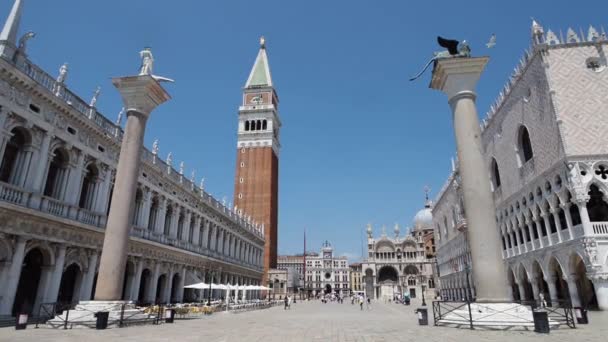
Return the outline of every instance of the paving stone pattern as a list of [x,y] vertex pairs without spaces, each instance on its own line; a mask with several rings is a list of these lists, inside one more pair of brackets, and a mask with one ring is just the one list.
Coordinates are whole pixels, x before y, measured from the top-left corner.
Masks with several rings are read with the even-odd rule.
[[346,302],[342,304],[298,301],[290,310],[286,311],[281,307],[275,307],[271,309],[237,314],[222,313],[200,319],[180,320],[174,324],[150,325],[100,331],[86,329],[56,330],[45,328],[35,329],[31,325],[24,331],[17,331],[12,328],[0,329],[0,341],[38,342],[43,341],[76,341],[80,342],[111,341],[129,342],[134,341],[183,341],[245,341],[249,342],[260,341],[269,342],[316,341],[422,341],[426,342],[437,341],[515,341],[519,342],[532,341],[600,341],[608,337],[608,312],[591,312],[591,325],[577,326],[576,330],[564,329],[554,331],[549,335],[540,335],[533,332],[517,331],[478,331],[432,326],[432,318],[429,326],[418,326],[417,319],[413,311],[416,306],[407,306],[374,302],[370,310],[360,311],[359,307]]

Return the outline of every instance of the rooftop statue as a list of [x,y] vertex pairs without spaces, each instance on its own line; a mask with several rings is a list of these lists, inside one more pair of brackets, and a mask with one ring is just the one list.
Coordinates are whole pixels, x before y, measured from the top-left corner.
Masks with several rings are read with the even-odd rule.
[[140,69],[139,76],[149,75],[159,82],[175,82],[172,79],[156,75],[153,74],[153,70],[154,58],[150,47],[146,47],[140,52],[140,56],[142,60]]
[[68,65],[69,64],[65,63],[60,67],[59,72],[59,74],[56,80],[58,84],[59,83],[64,83],[67,77],[68,69]]
[[442,51],[434,52],[434,57],[430,59],[421,72],[415,76],[409,79],[413,81],[419,78],[427,70],[430,65],[438,60],[450,58],[471,57],[471,50],[469,45],[465,39],[461,42],[455,40],[447,39],[437,36],[437,41],[440,46],[447,49]]
[[26,33],[19,39],[18,46],[18,51],[24,55],[27,47],[27,43],[28,41],[36,36],[36,33],[32,31],[30,31]]

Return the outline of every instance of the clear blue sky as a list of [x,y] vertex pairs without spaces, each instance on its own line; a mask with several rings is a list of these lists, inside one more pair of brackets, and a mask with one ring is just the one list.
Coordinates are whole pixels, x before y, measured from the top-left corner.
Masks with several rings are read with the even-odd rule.
[[[302,231],[307,228],[309,250],[317,250],[325,239],[332,242],[338,255],[360,256],[362,231],[369,221],[379,233],[383,223],[390,231],[395,222],[409,226],[415,213],[423,206],[423,186],[429,184],[433,196],[440,190],[450,170],[450,159],[455,152],[450,111],[443,94],[428,89],[429,74],[415,84],[408,81],[437,49],[435,35],[470,41],[475,55],[489,54],[492,59],[479,85],[478,111],[483,116],[529,43],[530,19],[532,15],[546,28],[555,30],[606,25],[607,2],[579,3],[568,1],[420,1],[415,4],[404,1],[205,1],[187,0],[171,1],[119,0],[87,1],[77,0],[43,1],[28,0],[25,6],[22,30],[35,30],[39,35],[29,43],[29,57],[55,76],[60,65],[68,61],[70,68],[67,84],[87,101],[98,84],[103,88],[97,107],[114,121],[122,105],[109,77],[135,73],[139,65],[138,51],[147,44],[154,49],[156,74],[174,78],[177,83],[167,86],[174,99],[153,112],[146,134],[146,146],[159,137],[162,158],[172,150],[175,162],[185,161],[188,176],[192,168],[206,178],[207,189],[219,199],[225,196],[232,199],[236,152],[237,110],[241,100],[240,94],[257,53],[259,35],[265,35],[273,78],[281,101],[280,113],[282,120],[280,168],[279,252],[293,253],[302,251]],[[488,51],[483,45],[492,33],[497,34],[497,47]],[[0,9],[5,19],[13,0],[1,0]]]

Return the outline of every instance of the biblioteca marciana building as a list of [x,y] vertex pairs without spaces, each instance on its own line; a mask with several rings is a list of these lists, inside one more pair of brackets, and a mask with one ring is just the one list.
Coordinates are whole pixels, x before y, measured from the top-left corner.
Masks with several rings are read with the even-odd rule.
[[[33,62],[27,54],[27,45],[35,43],[33,31],[18,36],[23,1],[16,0],[0,36],[0,315],[13,315],[17,312],[35,312],[41,303],[56,302],[69,303],[91,299],[94,295],[100,256],[123,132],[120,123],[110,120],[95,109],[100,93],[99,88],[87,103],[69,87],[68,64],[62,65],[57,76],[52,76]],[[194,172],[189,178],[184,173],[184,163],[175,170],[171,153],[161,160],[159,144],[156,140],[152,148],[143,150],[137,187],[136,208],[133,214],[122,299],[146,303],[191,301],[197,299],[197,292],[183,289],[184,284],[207,282],[260,285],[265,264],[265,228],[276,240],[276,202],[260,209],[263,214],[250,213],[249,192],[263,191],[256,187],[242,191],[239,184],[249,184],[248,174],[237,176],[237,198],[243,203],[237,209],[216,200],[195,183]],[[239,161],[247,166],[249,155],[257,153],[256,146],[268,146],[276,159],[279,122],[276,115],[276,98],[269,75],[264,44],[244,91],[247,102],[240,107],[239,138]],[[253,88],[263,91],[258,100],[249,99]],[[274,183],[262,190],[270,193],[277,190]],[[258,145],[256,132],[263,132],[264,138]],[[271,169],[276,168],[276,161],[271,161]],[[245,143],[241,137],[251,138]]]
[[[373,238],[373,228],[369,224],[367,228],[367,246],[368,254],[361,267],[363,286],[366,296],[376,299],[389,299],[407,294],[414,299],[424,291],[433,298],[435,293],[434,266],[434,248],[429,248],[428,242],[432,243],[433,230],[431,208],[430,203],[427,199],[426,207],[417,213],[414,219],[414,228],[404,236],[400,236],[400,228],[396,224],[394,228],[394,236],[388,237],[383,226],[381,237]],[[432,292],[425,291],[432,288]]]
[[[493,192],[496,206],[496,217],[502,238],[501,245],[514,300],[538,299],[541,293],[549,302],[570,301],[574,307],[582,306],[608,310],[608,76],[606,55],[607,35],[591,27],[585,33],[568,29],[565,36],[543,28],[539,23],[532,22],[532,46],[523,57],[482,124],[482,142],[489,176],[488,183]],[[438,196],[433,211],[433,224],[436,234],[441,293],[444,298],[459,300],[475,293],[470,272],[471,264],[466,242],[467,228],[460,185],[457,161],[445,186]]]

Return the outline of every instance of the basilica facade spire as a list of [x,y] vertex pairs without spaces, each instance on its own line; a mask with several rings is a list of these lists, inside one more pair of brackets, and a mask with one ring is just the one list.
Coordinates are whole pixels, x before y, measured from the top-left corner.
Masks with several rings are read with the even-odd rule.
[[262,36],[259,51],[243,90],[242,104],[239,108],[239,113],[236,172],[235,182],[234,203],[240,215],[248,215],[259,224],[265,235],[264,270],[266,276],[270,268],[276,268],[277,262],[278,218],[278,181],[280,144],[279,135],[281,124],[278,111],[279,99],[272,80],[266,48],[266,41]]

